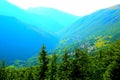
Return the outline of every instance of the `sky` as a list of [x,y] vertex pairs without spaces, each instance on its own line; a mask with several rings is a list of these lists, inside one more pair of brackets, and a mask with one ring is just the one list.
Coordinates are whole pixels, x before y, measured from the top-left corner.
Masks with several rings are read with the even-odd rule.
[[45,7],[54,8],[62,11],[65,12],[75,15],[80,16],[84,16],[91,13],[96,11],[97,10],[113,6],[117,4],[120,4],[120,0],[6,0],[9,2],[16,5],[21,8],[26,10],[32,7],[32,8],[35,7]]

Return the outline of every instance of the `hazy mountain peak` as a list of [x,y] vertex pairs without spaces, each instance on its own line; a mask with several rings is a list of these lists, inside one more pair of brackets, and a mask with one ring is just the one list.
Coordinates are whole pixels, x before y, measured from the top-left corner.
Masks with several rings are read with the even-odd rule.
[[60,23],[60,24],[64,26],[68,26],[72,24],[73,22],[74,24],[74,20],[75,21],[79,18],[81,17],[77,16],[67,13],[61,11],[57,9],[45,7],[38,7],[36,8],[29,8],[27,11],[31,13],[35,13],[34,14],[47,16],[55,20]]
[[[38,7],[34,8],[29,8],[28,11],[30,12],[34,12],[32,13],[36,12],[36,14],[45,14],[46,11],[46,14],[53,14],[54,12],[58,13],[62,13],[66,14],[73,15],[73,14],[70,14],[57,9],[48,7]],[[56,15],[57,15],[57,14],[56,13]],[[76,16],[76,17],[77,17],[78,16]],[[75,15],[74,15],[74,16],[75,16]]]

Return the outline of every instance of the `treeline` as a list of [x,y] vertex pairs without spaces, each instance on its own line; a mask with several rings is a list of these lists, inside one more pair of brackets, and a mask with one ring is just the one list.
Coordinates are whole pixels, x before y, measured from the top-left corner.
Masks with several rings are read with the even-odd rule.
[[42,46],[41,51],[40,51],[38,60],[39,64],[36,66],[32,66],[24,68],[16,69],[18,68],[12,67],[10,68],[6,66],[4,61],[1,61],[0,74],[0,80],[120,80],[120,40],[117,40],[117,41],[107,46],[97,50],[95,52],[89,53],[85,50],[75,49],[73,53],[70,53],[65,50],[63,55],[61,56],[56,55],[58,54],[49,55],[48,56],[44,46]]

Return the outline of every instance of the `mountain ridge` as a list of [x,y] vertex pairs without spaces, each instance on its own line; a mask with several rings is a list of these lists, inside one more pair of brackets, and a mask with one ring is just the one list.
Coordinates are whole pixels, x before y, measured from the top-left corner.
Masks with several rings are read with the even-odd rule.
[[[15,17],[20,20],[28,24],[34,25],[35,26],[39,29],[41,29],[48,32],[55,33],[59,31],[65,27],[67,27],[61,24],[56,20],[52,18],[49,16],[49,17],[45,15],[39,15],[31,13],[20,8],[4,0],[2,0],[1,3],[3,5],[0,5],[0,14],[3,15]],[[55,29],[52,29],[53,28]]]
[[[54,49],[58,42],[58,39],[54,36],[41,30],[40,32],[37,32],[31,28],[31,25],[24,23],[21,21],[13,17],[6,16],[0,15],[0,43],[1,44],[0,47],[0,59],[4,58],[8,63],[10,63],[17,59],[21,59],[23,60],[28,59],[28,58],[33,56],[37,53],[38,53],[40,48],[43,44],[46,45],[48,50]],[[32,27],[34,27],[33,25]],[[14,58],[13,56],[14,54]]]
[[[53,19],[54,19],[61,24],[65,26],[68,26],[75,22],[78,18],[79,18],[81,17],[77,16],[67,13],[61,11],[54,8],[42,7],[39,7],[35,8],[30,8],[26,11],[39,15],[43,15],[51,17]],[[54,14],[54,15],[53,16],[53,14]],[[59,17],[59,18],[58,19],[58,17]]]
[[63,46],[72,44],[77,43],[77,44],[81,44],[81,42],[87,41],[91,40],[93,42],[90,44],[95,44],[93,43],[96,39],[96,37],[101,36],[103,37],[108,36],[112,36],[112,40],[119,38],[120,38],[119,33],[120,35],[120,25],[119,27],[120,23],[120,7],[115,8],[117,9],[111,9],[107,8],[99,10],[89,15],[82,17],[69,27],[66,30],[63,35],[64,35],[61,39],[60,43],[63,42],[65,43],[60,44]]

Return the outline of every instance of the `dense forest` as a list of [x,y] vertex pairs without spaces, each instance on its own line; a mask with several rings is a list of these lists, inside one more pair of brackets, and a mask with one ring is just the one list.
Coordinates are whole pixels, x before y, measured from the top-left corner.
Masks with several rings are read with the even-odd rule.
[[116,41],[108,45],[101,48],[99,48],[93,52],[88,52],[84,49],[85,50],[81,50],[76,48],[73,53],[68,52],[70,51],[64,50],[64,53],[60,53],[63,55],[61,56],[60,57],[57,53],[57,52],[51,55],[48,55],[46,50],[45,46],[42,46],[41,50],[38,57],[38,62],[39,64],[35,66],[23,67],[25,68],[10,67],[6,65],[4,59],[2,62],[1,60],[0,69],[0,80],[120,80],[120,40],[116,40]]

